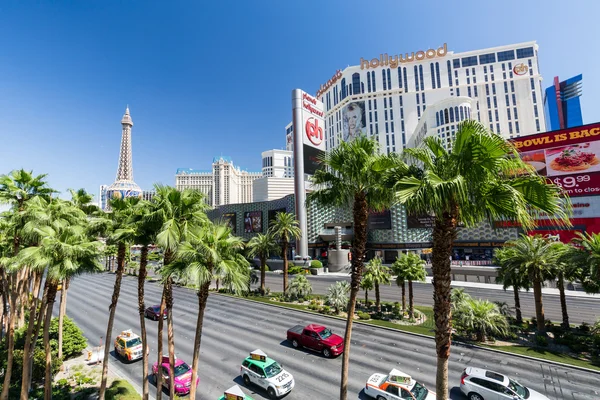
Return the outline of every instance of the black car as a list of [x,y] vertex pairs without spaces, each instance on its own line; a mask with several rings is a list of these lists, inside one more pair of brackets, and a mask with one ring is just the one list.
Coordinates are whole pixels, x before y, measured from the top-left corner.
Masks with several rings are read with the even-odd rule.
[[[149,318],[154,320],[158,320],[160,315],[160,305],[154,305],[147,308],[146,308],[145,312],[145,316]],[[163,314],[163,318],[166,319],[167,317],[167,310],[165,307]]]

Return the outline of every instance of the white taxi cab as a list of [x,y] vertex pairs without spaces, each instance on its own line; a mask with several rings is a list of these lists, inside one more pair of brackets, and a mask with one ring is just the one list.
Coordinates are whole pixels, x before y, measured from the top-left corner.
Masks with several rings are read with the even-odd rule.
[[262,350],[258,349],[251,352],[249,356],[243,360],[240,370],[240,374],[246,386],[248,386],[252,383],[266,390],[270,399],[275,399],[289,393],[293,388],[295,384],[292,374],[284,370],[281,365],[274,360],[269,358]]
[[378,400],[403,400],[407,399],[414,400],[436,400],[436,394],[428,389],[422,384],[414,380],[411,376],[396,369],[392,369],[389,374],[384,374],[378,373],[374,374],[367,380],[365,388],[365,394]]

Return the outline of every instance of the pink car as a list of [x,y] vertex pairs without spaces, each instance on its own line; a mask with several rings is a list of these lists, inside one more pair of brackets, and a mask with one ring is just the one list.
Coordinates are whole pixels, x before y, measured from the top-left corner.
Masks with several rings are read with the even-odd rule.
[[[192,373],[191,367],[181,359],[175,359],[174,377],[175,391],[176,395],[183,395],[190,392]],[[163,386],[167,388],[169,387],[169,360],[168,356],[163,356],[161,365],[161,369],[163,378]],[[157,382],[158,363],[154,363],[152,368],[155,382]],[[195,385],[198,385],[199,379],[198,377]]]

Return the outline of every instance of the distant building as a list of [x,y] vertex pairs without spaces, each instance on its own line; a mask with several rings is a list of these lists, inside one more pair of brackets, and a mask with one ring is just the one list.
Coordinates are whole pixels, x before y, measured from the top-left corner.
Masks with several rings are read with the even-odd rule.
[[554,84],[545,90],[544,105],[547,129],[548,131],[571,128],[577,126],[583,125],[583,121],[580,103],[580,97],[582,93],[582,74],[560,82],[558,77],[554,77]]
[[153,190],[149,191],[145,190],[143,191],[142,192],[142,199],[147,201],[151,201],[155,195],[157,193]]
[[262,177],[258,178],[253,181],[253,201],[256,202],[275,200],[294,193],[294,178],[293,155],[292,151],[275,149],[266,151],[262,153]]
[[108,186],[108,185],[101,185],[99,191],[99,206],[101,210],[106,211],[108,206],[107,192]]
[[212,171],[205,171],[181,168],[176,171],[176,188],[179,190],[190,188],[196,189],[205,194],[206,198],[207,204],[213,207],[228,204],[242,203],[251,202],[253,198],[253,181],[261,177],[263,173],[243,171],[238,167],[235,166],[230,158],[221,156],[213,158]]

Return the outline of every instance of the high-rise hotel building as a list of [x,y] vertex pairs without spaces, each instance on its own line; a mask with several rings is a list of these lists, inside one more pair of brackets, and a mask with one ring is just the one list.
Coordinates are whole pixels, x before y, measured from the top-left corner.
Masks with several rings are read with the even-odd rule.
[[[316,95],[325,104],[326,149],[334,148],[341,142],[363,133],[378,140],[383,150],[388,152],[399,152],[410,144],[415,145],[418,141],[409,142],[423,116],[431,122],[419,127],[422,136],[435,134],[448,140],[456,128],[457,123],[465,119],[476,119],[493,131],[509,138],[546,131],[544,115],[542,81],[538,63],[538,46],[535,41],[459,53],[452,52],[446,44],[430,49],[408,53],[371,55],[357,60],[358,64],[336,72],[326,83],[322,84]],[[286,134],[291,136],[291,126],[287,125]],[[429,107],[434,109],[426,113]]]

